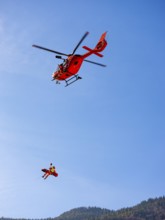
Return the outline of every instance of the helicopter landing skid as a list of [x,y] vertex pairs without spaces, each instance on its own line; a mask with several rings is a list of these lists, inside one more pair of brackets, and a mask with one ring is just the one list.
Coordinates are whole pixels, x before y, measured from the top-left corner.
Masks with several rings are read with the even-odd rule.
[[77,75],[74,75],[74,76],[67,80],[65,80],[66,84],[65,87],[66,87],[80,79],[81,79],[83,78]]

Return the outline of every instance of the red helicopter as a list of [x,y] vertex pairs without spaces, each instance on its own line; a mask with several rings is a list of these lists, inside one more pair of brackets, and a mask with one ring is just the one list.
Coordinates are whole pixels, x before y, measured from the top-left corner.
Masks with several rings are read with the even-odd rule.
[[[76,54],[75,53],[78,48],[82,42],[86,37],[89,33],[90,32],[86,32],[81,39],[73,51],[72,54],[67,54],[63,53],[53,50],[40,46],[36,45],[31,45],[34,47],[51,52],[57,54],[55,57],[63,60],[63,63],[59,64],[57,69],[52,75],[52,80],[56,80],[57,85],[58,84],[61,83],[58,81],[65,81],[67,86],[80,79],[83,79],[77,74],[83,62],[84,61],[95,64],[100,66],[105,67],[106,65],[91,61],[85,59],[89,56],[93,54],[94,54],[100,57],[104,57],[103,56],[100,52],[102,52],[105,48],[107,46],[107,42],[105,39],[106,35],[106,31],[105,33],[103,33],[94,49],[92,49],[86,46],[83,46],[83,48],[89,51],[82,55]],[[65,59],[60,55],[66,56],[67,58]]]

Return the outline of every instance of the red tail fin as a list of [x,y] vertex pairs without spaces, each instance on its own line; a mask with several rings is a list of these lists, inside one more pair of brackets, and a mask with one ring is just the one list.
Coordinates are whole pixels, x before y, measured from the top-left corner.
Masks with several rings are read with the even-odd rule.
[[92,53],[100,57],[103,57],[103,55],[98,52],[102,52],[105,48],[107,45],[107,41],[105,40],[106,34],[108,32],[104,32],[106,33],[103,33],[97,44],[94,49],[92,49],[86,46],[83,46],[83,48]]
[[104,32],[106,33],[103,33],[99,41],[94,49],[95,50],[98,52],[100,52],[104,50],[107,45],[107,41],[105,40],[106,34],[108,32]]

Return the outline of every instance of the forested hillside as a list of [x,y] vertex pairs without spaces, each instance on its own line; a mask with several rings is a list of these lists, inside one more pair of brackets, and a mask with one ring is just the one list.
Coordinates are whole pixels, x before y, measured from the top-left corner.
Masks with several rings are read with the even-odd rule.
[[129,208],[124,208],[116,211],[104,209],[96,208],[80,208],[74,209],[68,212],[66,212],[53,220],[165,220],[165,197],[159,197],[161,198],[151,199],[147,200],[149,201],[144,201],[137,205],[133,207]]
[[[144,201],[140,203],[141,204],[135,206],[131,208],[122,209],[114,213],[118,217],[123,217],[120,219],[124,219],[125,216],[127,218],[125,219],[146,220],[165,220],[165,197],[161,197],[163,198],[155,199],[149,199],[148,201]],[[110,219],[112,218],[107,218]]]
[[111,211],[107,209],[103,209],[94,207],[90,207],[86,208],[84,207],[80,207],[82,208],[76,208],[64,213],[58,217],[53,220],[92,220],[97,218],[99,219],[103,216],[105,216],[111,213]]
[[[159,197],[161,198],[151,199],[147,200],[149,201],[144,201],[137,205],[133,207],[129,208],[124,208],[116,211],[94,207],[90,207],[86,208],[87,207],[76,208],[64,213],[58,217],[45,219],[43,220],[165,220],[165,197]],[[0,220],[19,220],[17,219],[7,218],[1,217]],[[29,220],[27,219],[18,219],[21,220]]]

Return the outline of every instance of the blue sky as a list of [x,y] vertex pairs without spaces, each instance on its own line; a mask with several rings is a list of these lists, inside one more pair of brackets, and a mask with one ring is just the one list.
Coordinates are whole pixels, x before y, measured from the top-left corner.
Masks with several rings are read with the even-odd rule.
[[[140,0],[105,0],[99,1],[91,0],[77,1],[73,0],[53,1],[0,0],[0,107],[0,205],[0,216],[16,218],[38,218],[55,217],[70,209],[82,206],[94,206],[116,210],[125,207],[130,207],[144,200],[165,195],[164,157],[165,153],[165,104],[164,100],[165,88],[165,68],[164,64],[165,38],[165,5],[164,1]],[[60,61],[55,59],[53,54],[32,48],[33,43],[66,53],[71,53],[82,36],[87,31],[91,32],[77,51],[80,55],[84,53],[83,45],[94,47],[103,32],[108,31],[107,39],[108,45],[103,53],[105,57],[101,58],[91,55],[90,60],[106,64],[106,68],[84,63],[79,73],[83,79],[65,89],[64,84],[58,85],[51,81],[51,75]],[[59,178],[50,177],[45,181],[41,178],[42,174],[41,169],[49,166],[50,162],[54,163],[59,174]]]

